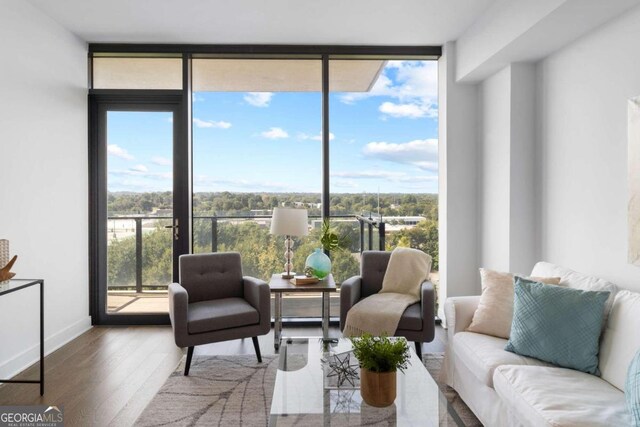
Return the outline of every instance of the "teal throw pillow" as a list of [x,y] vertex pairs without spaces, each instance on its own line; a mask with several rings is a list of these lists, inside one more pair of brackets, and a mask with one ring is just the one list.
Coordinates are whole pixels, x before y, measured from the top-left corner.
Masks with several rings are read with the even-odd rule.
[[640,427],[640,350],[638,350],[628,369],[625,387],[625,395],[628,409],[631,416],[632,425],[635,427]]
[[599,339],[603,320],[605,303],[610,293],[606,291],[584,291],[578,289],[547,285],[515,276],[514,281],[514,312],[510,338],[504,350],[549,362],[562,367],[570,368],[596,375],[600,375],[598,367]]

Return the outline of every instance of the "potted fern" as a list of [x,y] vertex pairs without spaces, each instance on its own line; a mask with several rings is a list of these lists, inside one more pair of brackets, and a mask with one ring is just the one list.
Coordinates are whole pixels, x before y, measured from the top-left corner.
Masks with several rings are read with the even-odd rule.
[[375,337],[365,333],[361,338],[352,338],[354,356],[358,359],[361,370],[361,396],[366,403],[375,407],[385,407],[390,405],[396,400],[396,379],[398,369],[402,372],[408,367],[410,356],[409,348],[405,338],[391,339],[385,336]]

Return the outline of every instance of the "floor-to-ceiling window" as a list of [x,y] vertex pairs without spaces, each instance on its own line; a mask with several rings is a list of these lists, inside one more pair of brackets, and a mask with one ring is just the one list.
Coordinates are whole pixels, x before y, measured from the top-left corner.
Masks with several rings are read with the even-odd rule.
[[[399,246],[418,248],[432,255],[432,281],[438,284],[438,78],[436,61],[408,59],[376,60],[351,58],[330,60],[330,169],[331,212],[333,225],[344,234],[350,236],[347,249],[335,254],[335,275],[346,278],[358,270],[357,258],[352,256],[358,246],[358,224],[352,219],[355,213],[385,223],[384,244],[387,251]],[[355,90],[345,86],[339,76],[375,72],[368,85]],[[374,230],[371,239],[375,248],[379,247],[380,234]],[[365,243],[370,236],[364,235]]]
[[[193,249],[196,253],[216,251],[237,251],[242,255],[243,274],[269,280],[272,274],[283,271],[284,236],[269,235],[273,207],[285,206],[307,209],[311,223],[320,217],[322,164],[320,135],[321,117],[321,59],[265,59],[260,57],[236,59],[199,58],[193,60]],[[320,296],[312,294],[301,297],[292,295],[285,298],[285,311],[290,315],[319,316]],[[303,237],[294,237],[294,271],[303,272],[307,246],[319,246],[314,234]]]
[[[337,283],[358,272],[363,241],[377,247],[382,235],[387,250],[400,245],[422,248],[434,258],[433,280],[437,281],[437,67],[433,56],[353,55],[332,56],[326,53],[284,54],[194,53],[198,46],[191,46],[188,53],[174,53],[175,58],[151,58],[143,52],[96,55],[93,60],[93,96],[113,102],[138,94],[144,100],[131,108],[104,109],[101,138],[96,138],[96,164],[104,166],[105,180],[95,179],[106,200],[93,224],[101,237],[94,256],[105,258],[93,272],[104,276],[98,308],[116,316],[167,312],[166,285],[176,278],[175,258],[187,252],[238,251],[242,254],[244,274],[266,279],[283,270],[284,237],[268,234],[272,211],[277,205],[308,209],[310,235],[296,239],[294,269],[303,271],[305,258],[319,245],[323,221],[327,219],[340,237],[340,246],[330,252]],[[320,317],[319,296],[285,299],[285,316]],[[182,96],[179,109],[143,109],[161,95]],[[356,215],[385,224],[384,232],[360,227]],[[337,315],[338,298],[334,298],[331,315]],[[188,131],[178,122],[188,117],[190,124]],[[112,65],[120,60],[127,65],[119,68]],[[323,123],[329,131],[323,135]]]

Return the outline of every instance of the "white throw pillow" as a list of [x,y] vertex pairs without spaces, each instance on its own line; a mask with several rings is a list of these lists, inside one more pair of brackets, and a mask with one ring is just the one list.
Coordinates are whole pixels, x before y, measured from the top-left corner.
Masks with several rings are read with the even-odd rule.
[[[466,330],[472,332],[508,339],[510,336],[511,326],[513,318],[514,296],[514,274],[499,272],[481,268],[480,271],[482,287],[482,292],[478,306],[474,314],[471,324]],[[560,277],[543,278],[539,277],[532,277],[528,279],[547,284],[560,285]]]

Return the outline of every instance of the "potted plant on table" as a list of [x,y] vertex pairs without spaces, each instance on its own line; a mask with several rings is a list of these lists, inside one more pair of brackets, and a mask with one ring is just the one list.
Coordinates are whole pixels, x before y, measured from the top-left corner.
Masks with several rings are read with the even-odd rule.
[[405,338],[374,337],[369,334],[365,334],[361,337],[352,339],[354,354],[359,362],[361,370],[361,395],[364,401],[371,406],[380,407],[390,406],[395,400],[396,396],[396,379],[398,369],[402,372],[408,367],[410,356],[409,347]]

